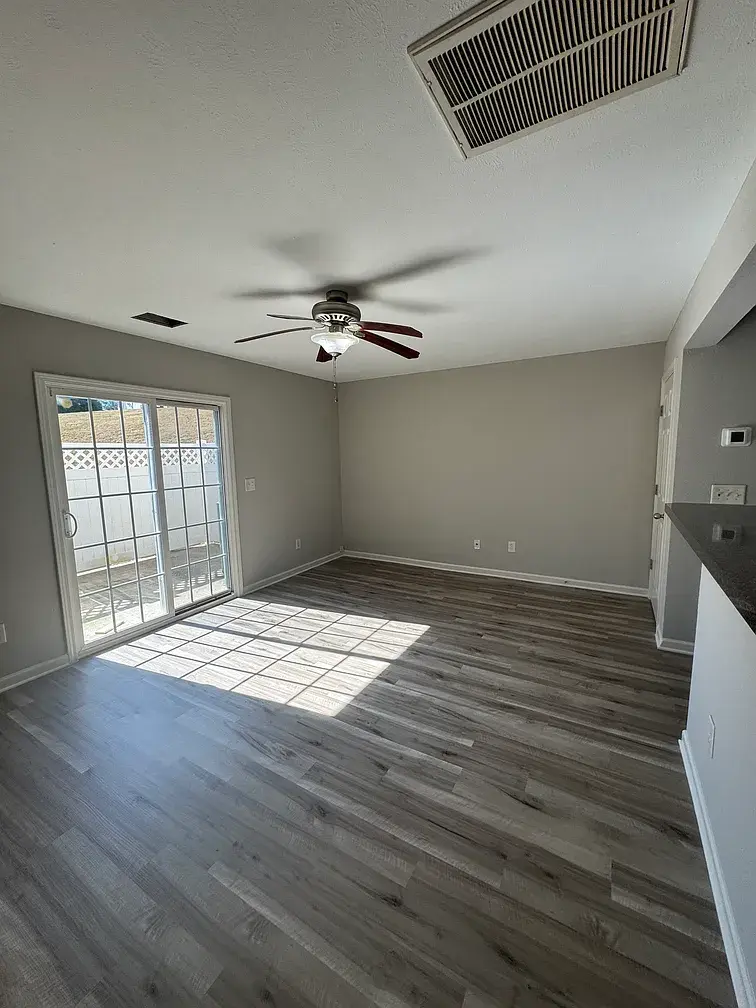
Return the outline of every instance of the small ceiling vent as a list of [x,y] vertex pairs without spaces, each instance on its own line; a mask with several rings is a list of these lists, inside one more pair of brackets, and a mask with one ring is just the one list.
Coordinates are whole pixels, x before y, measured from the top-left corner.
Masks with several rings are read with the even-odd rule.
[[132,317],[133,319],[150,323],[165,327],[172,328],[188,324],[186,322],[157,314],[149,312],[145,312]]
[[485,152],[508,141],[678,74],[682,66],[685,37],[692,0],[509,0],[492,3],[488,0],[412,45],[408,51],[465,157]]

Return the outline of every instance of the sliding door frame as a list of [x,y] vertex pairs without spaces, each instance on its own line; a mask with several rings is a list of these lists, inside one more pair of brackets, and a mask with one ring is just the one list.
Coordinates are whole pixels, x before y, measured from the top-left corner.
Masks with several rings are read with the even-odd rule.
[[[221,437],[221,453],[230,581],[228,598],[236,597],[244,591],[238,516],[237,484],[235,470],[230,397],[98,380],[69,375],[34,372],[34,379],[54,549],[61,599],[68,656],[71,662],[113,646],[113,639],[84,646],[81,639],[78,588],[74,569],[68,558],[70,544],[66,535],[64,513],[67,507],[66,483],[58,424],[56,395],[71,386],[90,398],[105,398],[124,401],[148,401],[151,419],[156,428],[155,401],[178,406],[212,406],[218,408]],[[118,636],[119,643],[175,621],[172,598],[166,615],[134,627],[132,631]],[[219,598],[211,598],[181,611],[181,619],[188,612],[198,612],[218,604]],[[158,491],[157,500],[165,526],[165,505],[163,494]],[[159,433],[153,430],[154,452],[160,452]],[[161,542],[167,541],[167,527],[160,530]],[[162,488],[162,474],[158,482]]]

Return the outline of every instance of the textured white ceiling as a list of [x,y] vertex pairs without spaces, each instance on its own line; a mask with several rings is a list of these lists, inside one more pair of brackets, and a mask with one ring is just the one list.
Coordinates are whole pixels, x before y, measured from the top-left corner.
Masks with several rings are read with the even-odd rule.
[[[409,362],[364,344],[352,349],[338,365],[342,380],[665,340],[756,152],[756,9],[750,0],[698,0],[684,75],[466,162],[461,159],[406,56],[407,45],[467,6],[433,0],[254,0],[48,0],[5,0],[0,18],[0,301],[326,378],[307,333],[293,333],[234,348],[233,339],[278,327],[265,311],[307,315],[313,298],[294,297],[251,302],[233,296],[246,288],[308,286],[313,274],[275,249],[300,246],[325,277],[358,278],[428,254],[471,249],[478,255],[436,273],[386,285],[382,294],[410,302],[442,302],[446,311],[401,310],[361,301],[364,317],[413,324],[425,332],[420,360]],[[191,324],[171,332],[129,320],[145,310],[185,319]]]

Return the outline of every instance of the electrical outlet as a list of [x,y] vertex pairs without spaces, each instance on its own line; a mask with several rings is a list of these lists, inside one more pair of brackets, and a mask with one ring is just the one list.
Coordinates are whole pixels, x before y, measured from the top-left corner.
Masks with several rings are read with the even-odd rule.
[[301,548],[301,539],[296,537],[295,542],[295,550],[300,550]]
[[746,496],[746,485],[736,485],[714,484],[711,486],[710,503],[725,504],[745,504]]
[[7,638],[6,631],[4,623],[0,623],[0,644],[7,643]]
[[245,478],[244,482],[245,486],[245,491],[250,492],[255,491],[256,487],[256,482],[255,478]]
[[507,549],[509,553],[515,553],[516,551],[516,541],[508,541],[507,545]]
[[716,542],[735,543],[740,543],[742,540],[742,526],[737,524],[729,525],[725,525],[721,523],[715,522],[712,528],[712,541]]
[[714,759],[715,733],[716,729],[713,717],[709,714],[709,727],[707,741],[709,753],[709,758]]
[[474,550],[480,550],[481,548],[481,540],[479,539],[474,539],[473,542],[473,546]]

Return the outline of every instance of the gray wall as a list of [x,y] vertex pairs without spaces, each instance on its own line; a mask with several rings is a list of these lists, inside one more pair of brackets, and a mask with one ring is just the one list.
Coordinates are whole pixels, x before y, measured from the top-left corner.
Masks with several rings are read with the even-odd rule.
[[[747,503],[756,504],[756,444],[743,448],[723,448],[720,444],[721,428],[746,424],[756,427],[756,311],[752,311],[721,343],[706,349],[687,351],[683,354],[673,492],[674,501],[705,503],[709,501],[711,483],[734,483],[748,485]],[[691,642],[694,637],[699,573],[700,566],[680,535],[672,528],[663,627],[663,637]]]
[[[346,548],[365,552],[647,588],[659,393],[664,345],[647,345],[350,383],[340,388],[340,427],[344,540]],[[517,553],[507,553],[507,540],[517,541]],[[483,540],[480,552],[471,548],[474,537]]]
[[[701,786],[726,890],[732,907],[732,916],[742,944],[746,968],[752,982],[756,982],[756,790],[753,771],[756,766],[756,734],[753,730],[753,714],[756,709],[756,636],[708,573],[704,571],[701,578],[701,592],[686,736]],[[716,725],[714,755],[710,758],[708,740],[710,713]]]
[[[341,527],[337,411],[329,383],[240,361],[47,316],[0,306],[0,427],[3,449],[0,494],[0,621],[5,623],[9,641],[0,647],[0,677],[66,653],[40,446],[33,382],[33,370],[182,390],[231,396],[244,583],[248,584],[336,551],[341,543]],[[256,477],[257,491],[244,493],[244,476]],[[294,552],[294,540],[302,538],[302,550]]]

